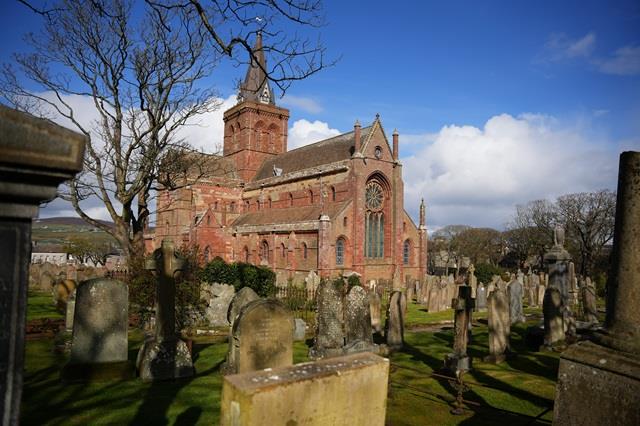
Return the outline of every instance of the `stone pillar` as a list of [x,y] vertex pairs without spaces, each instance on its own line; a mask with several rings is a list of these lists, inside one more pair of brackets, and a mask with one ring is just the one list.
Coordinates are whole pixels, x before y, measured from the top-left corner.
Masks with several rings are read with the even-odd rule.
[[330,219],[326,214],[322,214],[319,219],[317,261],[319,274],[321,278],[328,278],[330,274],[330,265],[331,251],[330,249],[331,243],[329,239],[330,228],[331,224]]
[[458,287],[458,297],[452,300],[452,306],[455,311],[454,316],[454,332],[453,353],[447,354],[445,358],[445,369],[456,375],[460,372],[467,371],[471,368],[471,359],[467,354],[467,346],[469,339],[469,327],[471,320],[471,316],[475,301],[471,296],[471,287],[464,285]]
[[640,243],[640,152],[623,152],[620,157],[615,226],[611,269],[608,279],[607,317],[604,331],[595,334],[596,342],[581,342],[571,346],[562,354],[560,361],[553,424],[588,425],[615,424],[626,425],[640,425],[640,339]]
[[554,231],[554,245],[548,252],[544,254],[543,260],[548,269],[548,285],[545,289],[554,288],[559,291],[561,298],[561,303],[560,307],[562,314],[565,333],[570,342],[575,336],[575,320],[571,311],[570,290],[570,272],[571,256],[564,248],[564,229],[558,226]]
[[399,134],[397,130],[395,128],[392,136],[393,138],[393,159],[396,161],[400,160],[399,159]]
[[26,300],[31,249],[31,232],[32,218],[37,215],[39,204],[54,198],[59,184],[71,178],[82,169],[84,153],[85,137],[44,120],[5,107],[0,104],[0,302],[0,425],[18,424],[22,386],[24,352]]

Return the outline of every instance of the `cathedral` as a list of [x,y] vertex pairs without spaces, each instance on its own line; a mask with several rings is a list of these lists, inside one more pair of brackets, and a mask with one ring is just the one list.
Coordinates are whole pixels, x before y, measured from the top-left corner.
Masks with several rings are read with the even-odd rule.
[[147,237],[147,249],[151,250],[167,237],[177,244],[197,245],[206,262],[218,256],[228,262],[239,261],[268,266],[275,271],[279,286],[289,282],[300,283],[312,271],[323,277],[333,277],[357,272],[364,284],[374,280],[393,281],[394,287],[426,275],[427,238],[424,203],[420,206],[420,218],[417,226],[405,210],[402,168],[399,158],[399,134],[394,130],[390,144],[379,116],[364,128],[356,121],[353,131],[292,150],[287,150],[288,110],[276,105],[274,94],[265,75],[266,64],[258,37],[256,48],[257,61],[250,64],[238,95],[238,103],[224,113],[223,152],[221,156],[207,156],[208,172],[178,189],[161,191],[158,196],[158,210],[154,234]]

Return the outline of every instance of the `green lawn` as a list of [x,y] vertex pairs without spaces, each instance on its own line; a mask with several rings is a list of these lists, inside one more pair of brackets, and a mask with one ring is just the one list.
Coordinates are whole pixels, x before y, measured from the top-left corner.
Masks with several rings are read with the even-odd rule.
[[47,318],[56,319],[63,318],[63,315],[57,311],[53,299],[52,294],[47,292],[41,292],[29,291],[28,294],[27,321]]
[[[476,324],[469,353],[474,359],[474,370],[464,377],[473,384],[464,398],[480,405],[468,404],[474,411],[467,411],[461,416],[453,416],[450,411],[455,392],[447,380],[428,376],[441,367],[444,356],[451,348],[452,332],[449,326],[438,332],[409,331],[405,334],[406,346],[402,351],[392,355],[387,412],[387,425],[504,424],[527,424],[534,417],[552,405],[558,361],[558,354],[528,352],[522,341],[526,325],[519,325],[512,330],[512,345],[518,356],[500,365],[485,364],[480,361],[487,352],[487,336],[486,325]],[[146,384],[138,380],[86,385],[62,385],[59,380],[59,371],[66,361],[66,356],[52,353],[53,339],[27,341],[22,425],[141,424],[217,424],[219,420],[219,405],[222,380],[219,368],[225,357],[227,345],[223,338],[216,337],[197,338],[194,345],[196,377],[173,382]],[[406,323],[419,326],[447,319],[444,313],[428,314],[417,304],[410,304]],[[131,331],[130,337],[129,359],[134,360],[142,338],[139,331]],[[307,345],[298,341],[294,346],[294,363],[306,361]],[[548,413],[542,418],[549,420],[552,414]]]

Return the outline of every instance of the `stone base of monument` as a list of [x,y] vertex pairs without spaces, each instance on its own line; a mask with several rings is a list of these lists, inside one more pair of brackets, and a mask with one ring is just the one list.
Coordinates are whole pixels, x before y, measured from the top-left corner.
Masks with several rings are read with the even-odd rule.
[[389,367],[389,360],[370,353],[362,353],[307,363],[228,376],[224,377],[221,405],[221,425],[264,425],[268,424],[297,425],[319,425],[383,426],[385,422]]
[[343,350],[345,354],[350,354],[364,352],[371,352],[376,354],[380,353],[379,345],[372,343],[361,341],[357,341],[350,344],[344,346]]
[[483,362],[487,363],[496,364],[503,362],[507,359],[507,355],[505,354],[493,355],[495,354],[492,354],[488,355],[483,358]]
[[98,363],[69,363],[64,366],[61,372],[61,378],[64,383],[91,382],[96,382],[122,380],[126,380],[135,377],[135,369],[133,363],[129,361],[122,361],[120,362]]
[[471,358],[467,355],[463,356],[454,353],[450,353],[445,356],[444,365],[443,369],[447,372],[457,375],[459,372],[468,371],[471,369],[471,365],[472,363]]
[[640,425],[640,358],[626,353],[610,349],[591,342],[581,342],[571,346],[561,355],[556,392],[553,423],[561,425],[602,425],[606,424],[625,425]]
[[167,380],[193,376],[195,372],[190,351],[186,343],[182,340],[176,338],[174,339],[167,339],[159,342],[154,339],[145,341],[138,353],[136,364],[140,378],[144,381]]

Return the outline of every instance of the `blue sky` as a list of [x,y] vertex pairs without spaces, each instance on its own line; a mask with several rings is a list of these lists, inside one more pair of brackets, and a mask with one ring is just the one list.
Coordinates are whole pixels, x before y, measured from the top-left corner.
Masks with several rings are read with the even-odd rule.
[[[427,203],[430,229],[454,223],[503,228],[516,204],[539,198],[553,198],[564,193],[615,188],[618,156],[622,150],[640,150],[640,1],[446,1],[325,1],[327,25],[319,31],[330,57],[342,58],[335,66],[292,86],[281,103],[290,108],[290,148],[341,132],[349,131],[357,118],[366,126],[378,112],[389,135],[395,127],[400,133],[407,210],[415,217],[421,196]],[[11,62],[10,52],[22,50],[21,33],[38,26],[38,18],[16,2],[6,1],[0,5],[3,19],[0,59]],[[231,106],[234,80],[243,76],[244,71],[223,63],[209,79]],[[210,147],[221,139],[220,113],[207,118],[209,124],[189,134],[196,146]],[[53,202],[46,215],[69,211],[62,204]]]

